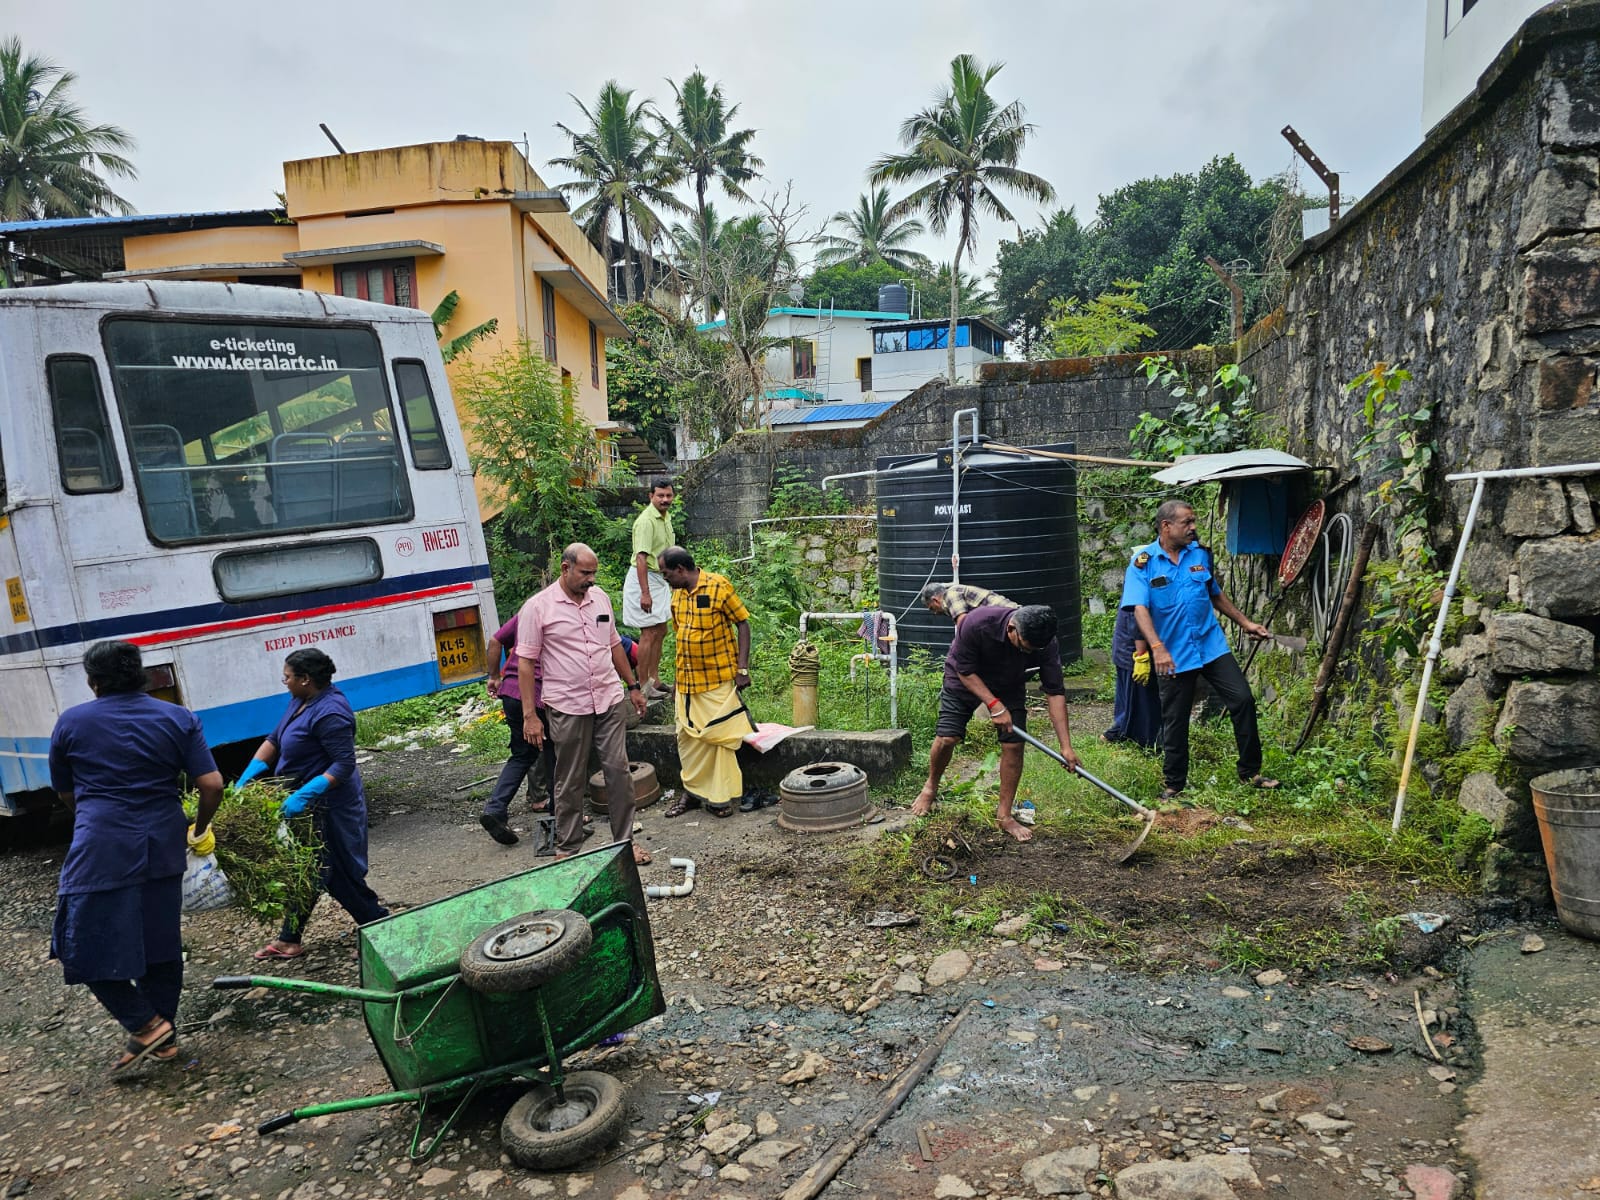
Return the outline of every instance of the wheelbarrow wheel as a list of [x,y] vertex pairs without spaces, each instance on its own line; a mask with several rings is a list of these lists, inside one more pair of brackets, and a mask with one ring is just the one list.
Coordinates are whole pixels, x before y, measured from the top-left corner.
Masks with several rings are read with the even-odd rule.
[[566,1104],[559,1103],[553,1088],[539,1083],[518,1099],[501,1123],[501,1143],[512,1159],[524,1167],[540,1170],[564,1168],[585,1160],[614,1143],[621,1133],[626,1119],[626,1093],[619,1080],[602,1072],[582,1071],[567,1075],[563,1088]]
[[462,952],[457,966],[463,983],[477,992],[507,993],[531,990],[569,970],[585,956],[592,943],[592,928],[584,916],[571,910],[544,910],[526,913],[486,930]]

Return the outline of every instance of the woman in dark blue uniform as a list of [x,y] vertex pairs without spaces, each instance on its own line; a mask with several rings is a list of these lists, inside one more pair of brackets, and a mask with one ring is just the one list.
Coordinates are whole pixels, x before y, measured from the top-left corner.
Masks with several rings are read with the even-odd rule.
[[1151,669],[1152,663],[1149,646],[1137,628],[1132,606],[1119,609],[1114,627],[1111,655],[1116,677],[1113,722],[1101,737],[1107,742],[1131,741],[1146,749],[1152,749],[1161,744],[1161,706]]
[[95,699],[61,713],[52,734],[48,758],[53,787],[74,815],[73,839],[62,866],[50,954],[62,962],[66,984],[84,984],[129,1034],[114,1073],[144,1061],[170,1061],[177,1057],[175,1022],[183,975],[180,935],[181,883],[186,864],[185,821],[179,776],[185,773],[201,795],[190,841],[201,841],[221,800],[223,785],[194,712],[144,694],[145,676],[139,649],[128,642],[106,641],[90,645],[82,661]]
[[[311,813],[320,843],[320,885],[361,925],[389,915],[367,882],[367,810],[355,757],[355,718],[345,695],[331,683],[336,667],[321,650],[305,649],[292,652],[284,662],[283,681],[292,698],[286,714],[240,776],[240,785],[268,772],[291,783],[295,789],[285,800],[280,812],[287,818]],[[256,959],[293,959],[303,955],[302,933],[318,897],[314,895],[302,911],[287,914],[279,936],[255,953]]]

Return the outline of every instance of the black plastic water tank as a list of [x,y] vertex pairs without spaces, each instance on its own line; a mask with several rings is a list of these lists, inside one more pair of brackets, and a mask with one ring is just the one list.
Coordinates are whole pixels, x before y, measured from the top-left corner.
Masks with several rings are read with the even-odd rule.
[[[1047,604],[1056,611],[1062,661],[1075,661],[1082,653],[1075,468],[1072,463],[970,448],[964,453],[960,495],[960,582],[984,586],[1020,604]],[[951,452],[948,447],[933,455],[880,457],[876,464],[880,608],[897,616],[901,652],[921,647],[941,659],[948,650],[955,628],[948,617],[931,613],[915,601],[924,584],[951,580],[952,495]],[[1038,448],[1071,453],[1075,444],[1067,443]]]
[[878,290],[878,312],[883,313],[896,313],[910,315],[910,303],[908,290],[902,283],[881,285]]

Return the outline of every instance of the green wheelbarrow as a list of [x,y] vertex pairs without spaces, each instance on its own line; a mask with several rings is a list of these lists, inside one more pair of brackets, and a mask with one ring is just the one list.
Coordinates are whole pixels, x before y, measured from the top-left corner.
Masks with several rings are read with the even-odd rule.
[[[558,1169],[581,1161],[613,1142],[626,1122],[626,1095],[619,1080],[598,1071],[563,1072],[562,1059],[664,1011],[644,895],[629,843],[620,843],[556,861],[360,927],[360,988],[272,976],[227,976],[214,979],[214,988],[266,988],[360,1001],[367,1029],[395,1090],[298,1108],[267,1120],[257,1128],[262,1135],[311,1117],[408,1102],[419,1108],[409,1153],[414,1161],[428,1158],[479,1090],[521,1077],[538,1081],[513,1106],[502,1123],[502,1144],[514,1160],[533,1169]],[[453,1102],[438,1131],[423,1140],[430,1109],[439,1110]]]

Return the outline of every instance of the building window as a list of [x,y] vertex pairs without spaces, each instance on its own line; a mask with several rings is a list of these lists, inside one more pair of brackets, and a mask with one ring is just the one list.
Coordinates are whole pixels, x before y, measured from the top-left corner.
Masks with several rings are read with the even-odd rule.
[[342,296],[405,307],[415,307],[413,296],[414,259],[403,259],[378,262],[343,264],[335,269],[335,292]]
[[857,376],[860,381],[860,389],[863,393],[870,392],[873,386],[872,381],[872,357],[857,358]]
[[905,351],[907,347],[906,340],[906,330],[888,330],[874,332],[874,351],[878,354],[884,354]]
[[541,280],[541,303],[542,309],[544,354],[548,362],[554,363],[557,361],[556,317],[555,308],[555,292],[550,282]]
[[588,325],[590,355],[591,359],[591,378],[592,386],[598,388],[600,384],[600,355],[598,330],[594,322],[590,321]]
[[815,343],[810,341],[796,340],[792,342],[792,376],[793,380],[808,379],[816,379],[815,349]]

